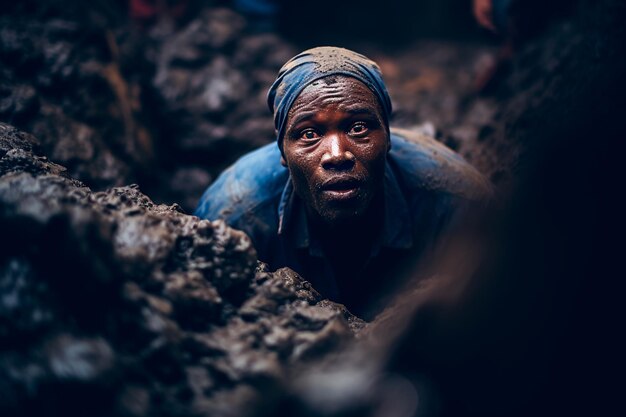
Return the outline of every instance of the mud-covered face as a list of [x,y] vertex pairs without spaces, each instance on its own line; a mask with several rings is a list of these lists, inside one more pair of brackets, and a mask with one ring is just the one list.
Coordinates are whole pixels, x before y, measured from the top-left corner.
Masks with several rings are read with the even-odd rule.
[[357,219],[365,213],[376,196],[382,193],[386,155],[389,149],[389,138],[383,119],[381,108],[373,92],[361,82],[351,77],[338,76],[323,78],[307,86],[295,101],[288,114],[285,135],[283,139],[283,165],[289,169],[295,192],[305,203],[309,213],[330,224]]

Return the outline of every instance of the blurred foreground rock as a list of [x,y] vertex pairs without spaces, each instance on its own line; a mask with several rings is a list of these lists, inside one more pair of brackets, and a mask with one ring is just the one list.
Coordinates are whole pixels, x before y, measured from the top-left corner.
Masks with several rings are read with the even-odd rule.
[[262,394],[287,376],[286,366],[317,358],[345,344],[364,324],[338,305],[322,300],[318,293],[292,271],[285,269],[272,273],[257,265],[255,252],[247,236],[218,222],[211,222],[181,213],[178,206],[156,205],[133,185],[96,192],[68,176],[65,168],[55,164],[39,153],[40,145],[35,138],[8,125],[0,124],[0,336],[0,415],[122,415],[126,416],[183,415],[247,415]]

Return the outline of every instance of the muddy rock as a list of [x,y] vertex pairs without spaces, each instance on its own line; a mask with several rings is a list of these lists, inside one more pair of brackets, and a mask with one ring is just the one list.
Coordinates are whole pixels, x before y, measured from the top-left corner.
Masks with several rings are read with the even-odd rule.
[[41,153],[39,149],[40,145],[39,141],[34,136],[18,130],[12,126],[1,122],[0,127],[0,134],[4,140],[0,142],[0,157],[4,157],[8,151],[19,149],[31,153]]
[[116,40],[113,32],[91,22],[70,17],[75,5],[68,5],[65,16],[52,9],[40,19],[20,14],[0,16],[2,29],[0,33],[0,53],[3,63],[3,75],[0,89],[3,93],[0,102],[0,120],[11,123],[36,134],[46,155],[67,167],[71,175],[97,188],[128,183],[136,177],[133,164],[145,165],[151,157],[145,129],[138,120],[138,107],[132,103],[138,91],[137,83],[124,81],[116,56]]
[[[162,133],[159,146],[166,150],[168,158],[186,161],[195,171],[204,170],[213,178],[226,166],[244,153],[273,140],[274,130],[271,115],[268,110],[265,96],[279,69],[295,52],[292,47],[275,35],[265,34],[248,34],[245,29],[247,23],[243,17],[228,9],[215,8],[206,10],[178,31],[170,29],[170,36],[164,36],[157,31],[153,32],[157,46],[153,57],[155,70],[151,88],[159,103],[157,122]],[[200,194],[194,189],[193,205],[185,205],[186,210],[193,209]],[[181,190],[176,182],[170,182],[173,191]]]
[[214,178],[209,174],[207,169],[199,167],[181,167],[175,171],[167,174],[163,181],[167,189],[169,189],[171,198],[180,204],[184,208],[186,212],[192,212],[197,204],[198,198],[202,195]]
[[184,214],[178,206],[156,205],[134,185],[93,192],[82,183],[69,177],[64,168],[33,152],[39,150],[38,140],[8,125],[0,123],[0,229],[0,336],[6,341],[0,351],[0,408],[3,415],[37,415],[51,409],[68,416],[101,413],[112,415],[245,415],[261,400],[263,390],[282,385],[290,373],[288,366],[321,357],[351,341],[359,320],[343,309],[322,299],[309,283],[287,268],[272,273],[256,261],[256,255],[248,237],[219,221],[211,222]]
[[95,190],[138,182],[156,201],[177,202],[188,212],[193,211],[202,192],[224,167],[246,152],[274,139],[273,123],[265,101],[265,94],[281,65],[296,52],[291,46],[276,35],[248,33],[246,18],[230,9],[206,6],[178,26],[165,19],[142,29],[123,18],[127,11],[122,3],[92,5],[86,9],[80,2],[45,1],[13,6],[0,20],[0,120],[32,133],[39,138],[45,155],[67,168],[69,174]]

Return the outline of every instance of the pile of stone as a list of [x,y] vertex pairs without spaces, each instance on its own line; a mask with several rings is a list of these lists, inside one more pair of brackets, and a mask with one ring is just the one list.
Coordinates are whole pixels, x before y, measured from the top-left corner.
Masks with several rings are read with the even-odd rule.
[[179,206],[156,205],[133,185],[94,192],[41,154],[41,145],[34,137],[5,124],[0,124],[0,325],[0,415],[43,415],[53,410],[58,415],[182,416],[199,415],[246,415],[263,397],[263,393],[284,385],[290,366],[320,357],[347,343],[364,324],[340,306],[325,300],[292,270],[284,269],[272,273],[257,263],[255,251],[246,235],[219,222],[211,222],[181,213]]
[[[156,201],[178,202],[187,213],[193,209],[201,193],[219,172],[243,153],[273,140],[274,129],[264,96],[281,65],[294,54],[293,48],[274,34],[249,32],[245,18],[231,10],[223,8],[205,8],[192,19],[178,26],[167,20],[157,21],[152,27],[139,27],[128,19],[119,5],[96,4],[86,8],[53,0],[48,0],[34,7],[39,13],[19,13],[19,9],[0,17],[0,120],[37,135],[47,156],[67,168],[70,175],[96,190],[138,182]],[[117,12],[117,19],[107,16],[109,7]]]

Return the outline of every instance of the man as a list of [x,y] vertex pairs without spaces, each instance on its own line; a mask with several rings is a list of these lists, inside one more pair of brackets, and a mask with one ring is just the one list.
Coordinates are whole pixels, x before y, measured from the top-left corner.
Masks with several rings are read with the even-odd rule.
[[201,218],[224,219],[230,226],[244,231],[251,237],[261,261],[268,263],[270,268],[290,267],[307,279],[324,296],[346,305],[353,313],[369,318],[377,311],[383,298],[395,286],[394,270],[404,262],[418,263],[431,254],[440,238],[467,204],[487,192],[488,186],[482,176],[452,151],[432,139],[411,132],[389,129],[391,103],[378,66],[366,57],[342,48],[322,47],[302,52],[284,65],[268,94],[268,104],[274,115],[278,146],[270,144],[246,155],[225,171],[203,195],[195,214]]

